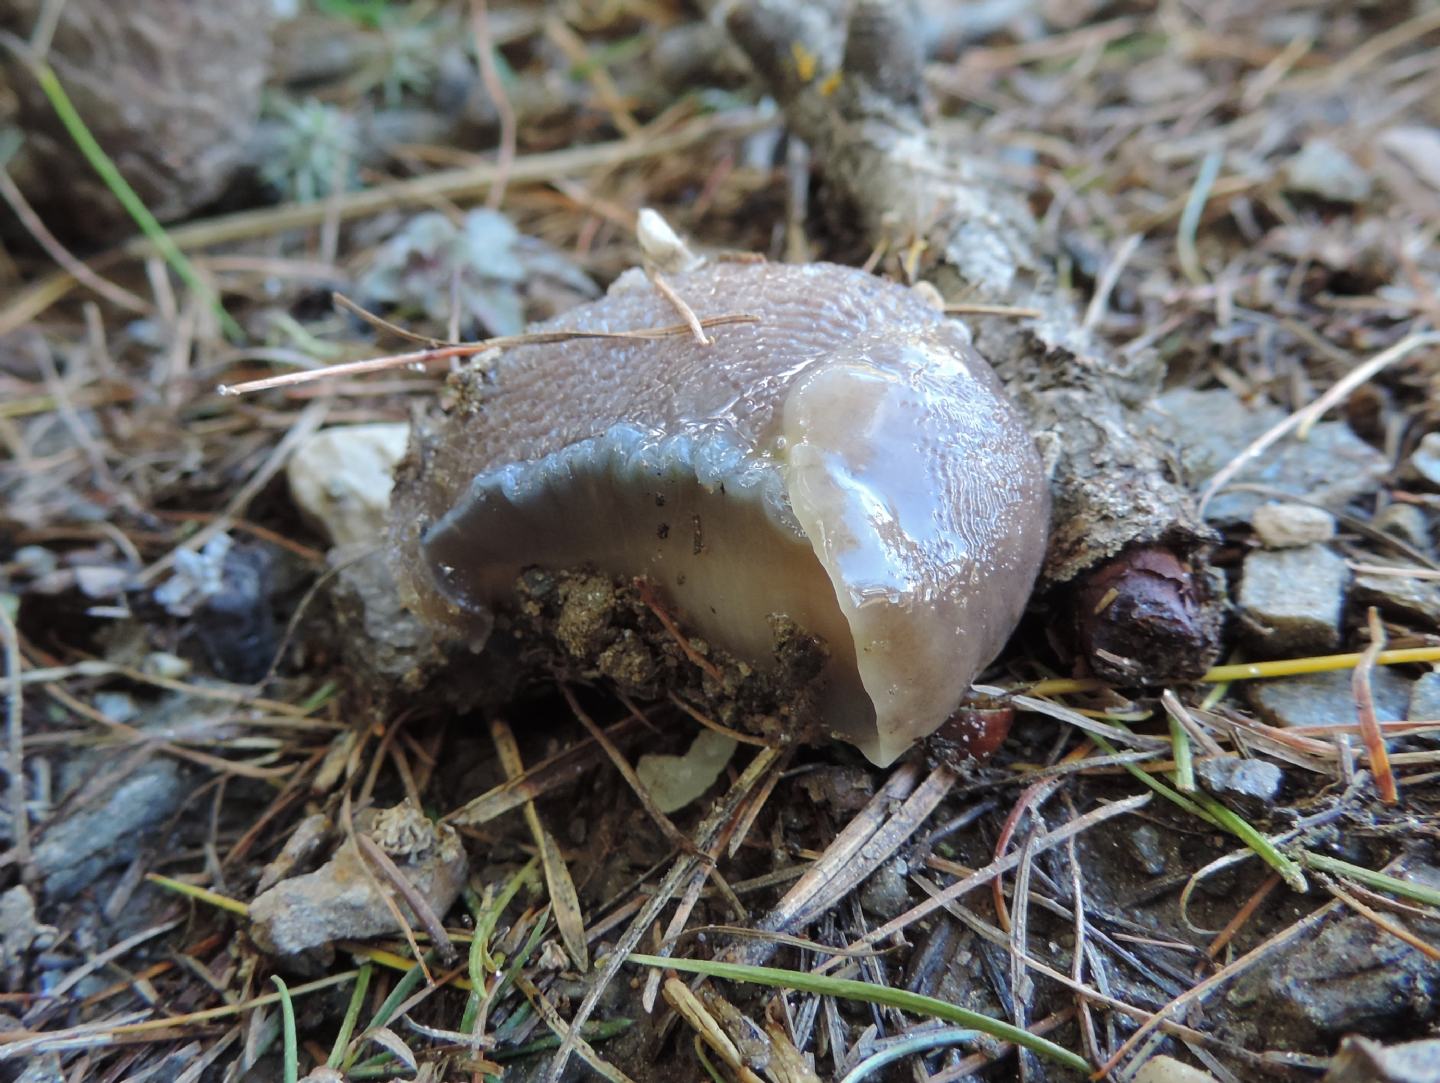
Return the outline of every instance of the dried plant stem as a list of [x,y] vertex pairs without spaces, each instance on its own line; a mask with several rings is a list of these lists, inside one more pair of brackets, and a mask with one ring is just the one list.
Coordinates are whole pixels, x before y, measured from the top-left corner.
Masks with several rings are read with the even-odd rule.
[[1392,770],[1384,737],[1377,720],[1371,678],[1376,658],[1382,653],[1386,640],[1385,632],[1375,607],[1369,607],[1367,620],[1372,641],[1352,674],[1352,686],[1360,732],[1381,799],[1386,804],[1393,805],[1399,801],[1398,787]]
[[24,759],[23,684],[21,679],[22,663],[18,633],[5,600],[0,599],[0,639],[2,639],[6,666],[6,770],[8,778],[8,800],[11,823],[13,853],[25,876],[31,875],[31,853]]
[[[527,345],[550,344],[580,339],[646,340],[693,334],[695,330],[688,323],[657,328],[611,332],[589,331],[564,331],[538,332],[494,338],[475,342],[433,347],[425,350],[309,369],[230,385],[221,385],[216,390],[223,395],[238,395],[321,380],[404,367],[425,366],[436,362],[470,357],[493,350],[501,350]],[[697,321],[702,328],[758,323],[758,317],[745,314],[726,314]]]

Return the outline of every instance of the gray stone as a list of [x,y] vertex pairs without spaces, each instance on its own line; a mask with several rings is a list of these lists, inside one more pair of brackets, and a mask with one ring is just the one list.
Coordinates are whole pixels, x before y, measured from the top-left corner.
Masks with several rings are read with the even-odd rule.
[[1440,432],[1431,432],[1424,436],[1409,460],[1410,465],[1416,474],[1435,487],[1440,488]]
[[[1247,692],[1252,705],[1266,722],[1281,726],[1322,726],[1355,724],[1356,718],[1351,669],[1289,678],[1248,682]],[[1399,676],[1387,667],[1376,667],[1371,673],[1371,689],[1378,721],[1397,721],[1405,718],[1410,695],[1411,681]]]
[[[1287,1048],[1303,1048],[1328,1043],[1347,1031],[1371,1035],[1414,1035],[1434,1016],[1440,994],[1440,969],[1425,954],[1356,913],[1343,909],[1332,915],[1312,937],[1292,942],[1284,952],[1273,954],[1266,966],[1251,968],[1234,983],[1227,997],[1231,1006],[1243,1012],[1262,1041]],[[1422,920],[1408,913],[1390,912],[1386,919],[1407,928],[1420,939],[1433,943],[1440,935],[1440,922]],[[1419,864],[1399,874],[1403,879],[1440,889],[1440,868]]]
[[1440,584],[1408,576],[1365,574],[1357,576],[1352,585],[1350,595],[1352,603],[1362,607],[1374,606],[1389,616],[1428,626],[1423,630],[1431,632],[1440,621]]
[[[1440,672],[1431,671],[1422,675],[1412,686],[1406,717],[1409,721],[1440,723]],[[1440,731],[1417,735],[1415,739],[1429,746],[1440,746]]]
[[[34,864],[42,877],[46,896],[56,900],[71,897],[92,883],[105,869],[129,862],[147,845],[180,807],[187,783],[184,771],[171,759],[158,757],[140,765],[97,800],[79,806],[75,813],[60,821],[47,823],[34,853]],[[89,761],[88,775],[103,772],[102,761]]]
[[1151,824],[1143,824],[1130,831],[1129,836],[1133,850],[1141,866],[1150,876],[1158,876],[1164,873],[1167,863],[1166,853],[1158,830]]
[[42,951],[54,946],[58,933],[54,927],[39,922],[33,896],[25,885],[16,885],[0,895],[0,977],[6,990],[23,989],[27,959],[33,951]]
[[908,867],[903,859],[897,858],[884,863],[867,879],[861,891],[860,900],[862,907],[871,914],[886,920],[892,919],[910,908],[909,887],[907,880]]
[[1407,718],[1419,721],[1440,721],[1440,672],[1431,671],[1424,674],[1412,685]]
[[1372,525],[1377,529],[1404,542],[1422,553],[1432,553],[1429,522],[1423,509],[1416,505],[1396,502],[1385,506],[1373,518]]
[[1426,1039],[1388,1046],[1354,1034],[1345,1037],[1322,1083],[1437,1083],[1440,1079],[1440,1039]]
[[1283,770],[1272,761],[1234,756],[1218,756],[1198,761],[1195,765],[1195,774],[1202,785],[1214,796],[1229,799],[1253,811],[1272,805],[1278,797],[1284,782]]
[[1238,599],[1239,609],[1250,638],[1267,655],[1275,657],[1331,650],[1338,646],[1345,587],[1350,574],[1344,559],[1324,546],[1314,545],[1293,549],[1253,552],[1245,559]]
[[[1376,489],[1390,468],[1386,458],[1355,435],[1342,421],[1317,423],[1303,442],[1292,437],[1284,439],[1245,466],[1233,479],[1233,484],[1256,485],[1288,495],[1300,497],[1336,512],[1353,500]],[[1175,447],[1186,483],[1197,489],[1259,436],[1286,418],[1286,411],[1272,404],[1250,405],[1227,389],[1197,390],[1182,388],[1163,393],[1144,417]],[[1246,522],[1256,507],[1275,497],[1227,489],[1217,494],[1207,507],[1207,517],[1220,523]]]
[[1372,186],[1370,175],[1333,143],[1323,138],[1311,138],[1285,165],[1286,187],[1292,191],[1312,194],[1331,201],[1356,203],[1361,202],[1369,196]]
[[[413,923],[416,919],[403,899],[395,895],[388,903],[378,885],[385,883],[385,875],[368,868],[353,844],[347,840],[326,865],[312,873],[284,880],[255,897],[249,909],[251,935],[258,947],[270,954],[289,955],[327,945],[336,939],[357,939],[391,933],[399,929],[391,910],[391,902]],[[421,810],[408,802],[383,811],[367,810],[357,817],[357,831],[364,831],[392,858],[404,876],[438,917],[443,916],[461,892],[468,869],[467,856],[453,827],[431,823]]]
[[1261,543],[1268,549],[1292,548],[1329,541],[1334,537],[1336,525],[1334,516],[1324,509],[1297,503],[1274,503],[1257,507],[1252,516],[1252,525]]

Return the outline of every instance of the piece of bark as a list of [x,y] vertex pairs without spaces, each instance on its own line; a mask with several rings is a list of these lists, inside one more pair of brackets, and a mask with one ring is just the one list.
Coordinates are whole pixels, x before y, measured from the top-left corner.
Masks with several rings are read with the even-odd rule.
[[[918,240],[925,244],[921,274],[950,298],[1038,310],[1038,318],[970,318],[980,352],[994,365],[1025,412],[1052,472],[1053,533],[1042,585],[1086,594],[1085,580],[1098,572],[1120,596],[1116,614],[1139,609],[1167,633],[1156,650],[1132,640],[1124,667],[1107,666],[1101,654],[1097,670],[1142,683],[1194,675],[1210,665],[1218,651],[1220,597],[1205,569],[1214,534],[1197,515],[1192,495],[1177,482],[1168,457],[1134,413],[1158,388],[1163,371],[1152,355],[1117,356],[1084,327],[1037,242],[1038,227],[1025,204],[978,155],[941,144],[926,125],[921,108],[923,46],[914,9],[904,0],[859,0],[852,8],[847,30],[837,5],[797,0],[758,0],[734,6],[726,19],[730,32],[784,109],[791,130],[810,145],[823,180],[822,199],[858,226],[869,244],[901,249]],[[1133,550],[1167,550],[1183,579],[1159,593],[1151,576],[1126,574]],[[1077,604],[1078,638],[1089,646],[1108,637]]]

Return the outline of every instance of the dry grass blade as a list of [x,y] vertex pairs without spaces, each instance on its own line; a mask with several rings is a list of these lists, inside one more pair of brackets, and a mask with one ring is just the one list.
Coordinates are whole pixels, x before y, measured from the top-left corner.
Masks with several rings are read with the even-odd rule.
[[584,711],[569,686],[562,681],[559,687],[572,713],[579,720],[591,737],[602,749],[640,802],[646,813],[671,843],[682,851],[692,849],[693,843],[656,804],[652,796],[621,751],[610,740],[603,729]]
[[[536,332],[452,345],[438,346],[415,352],[341,363],[216,387],[221,395],[242,395],[265,390],[398,368],[422,366],[520,346],[552,344],[580,339],[647,340],[689,335],[694,331],[688,323],[663,327],[612,332],[592,331],[566,331]],[[744,314],[726,314],[698,320],[700,327],[717,327],[757,323],[758,317]]]
[[[881,832],[896,801],[909,803],[919,782],[919,765],[911,760],[897,768],[861,811],[857,813],[801,878],[756,925],[760,932],[786,932],[802,924],[811,916],[839,897],[840,892],[832,887],[847,870],[862,862],[862,855]],[[757,963],[773,951],[773,945],[751,943],[733,947],[724,957],[736,962]],[[934,807],[928,792],[922,804]]]
[[[616,976],[630,953],[683,883],[693,876],[700,858],[696,855],[684,854],[672,865],[653,896],[646,901],[596,975],[572,1018],[572,1029],[550,1063],[545,1076],[547,1083],[558,1083],[574,1048],[574,1041],[609,984]],[[749,795],[772,771],[777,770],[788,756],[782,749],[767,748],[759,751],[722,799],[718,800],[695,833],[695,843],[700,849],[709,846],[725,824],[729,822]]]
[[663,983],[663,991],[666,1000],[685,1021],[694,1029],[701,1039],[717,1053],[735,1076],[744,1083],[764,1083],[745,1063],[738,1049],[701,1001],[676,977],[666,977]]
[[[524,816],[540,853],[542,866],[561,939],[567,953],[582,973],[590,968],[585,935],[583,911],[573,881],[557,844],[542,822],[532,800],[526,798],[523,807]],[[524,765],[512,732],[507,722],[497,719],[491,723],[491,734],[504,770],[512,781],[524,774]]]
[[373,839],[362,833],[357,833],[355,839],[359,851],[367,861],[373,863],[402,897],[430,936],[445,965],[452,965],[457,957],[455,946],[449,937],[440,918],[424,897],[410,882],[403,872]]
[[[527,769],[523,774],[506,780],[442,818],[458,828],[476,828],[531,800],[572,781],[604,758],[603,750],[599,749],[592,737],[576,742]],[[627,738],[642,728],[641,722],[634,718],[626,718],[603,731],[612,743]]]
[[[1019,853],[1011,853],[949,886],[936,896],[921,903],[847,945],[849,951],[858,951],[878,943],[903,930],[948,902],[958,899],[967,893],[1018,866],[1022,857]],[[1034,842],[1032,852],[1037,854],[1114,817],[1136,811],[1149,803],[1153,795],[1147,793],[1103,805],[1059,828],[1037,837]],[[841,961],[836,959],[815,968],[820,971],[832,969]]]

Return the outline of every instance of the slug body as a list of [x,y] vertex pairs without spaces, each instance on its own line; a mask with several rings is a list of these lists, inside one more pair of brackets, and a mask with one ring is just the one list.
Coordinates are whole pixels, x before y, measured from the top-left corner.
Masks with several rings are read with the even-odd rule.
[[[508,350],[443,423],[439,436],[415,445],[395,489],[393,533],[402,581],[419,612],[484,640],[493,610],[505,605],[522,568],[592,566],[612,576],[645,576],[678,612],[684,627],[757,667],[772,655],[772,616],[781,614],[825,641],[830,651],[821,708],[828,729],[884,765],[949,719],[978,671],[998,652],[1019,619],[1044,556],[1048,522],[1047,484],[1031,436],[962,326],[930,308],[910,290],[842,266],[721,263],[667,279],[699,316],[752,313],[760,322],[715,328],[711,346],[678,336],[654,340],[578,340]],[[623,275],[605,298],[541,325],[540,330],[618,331],[674,325],[678,313],[640,272]]]

